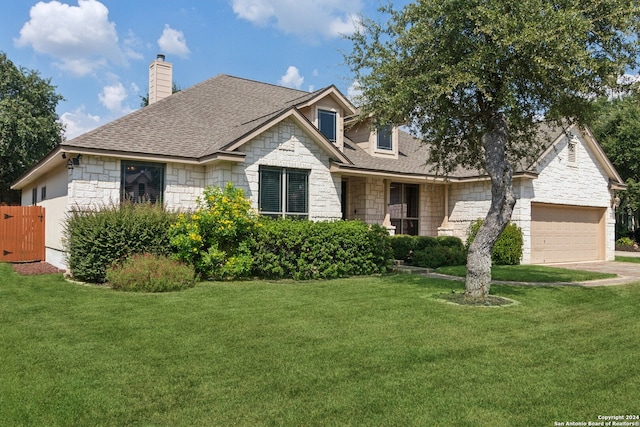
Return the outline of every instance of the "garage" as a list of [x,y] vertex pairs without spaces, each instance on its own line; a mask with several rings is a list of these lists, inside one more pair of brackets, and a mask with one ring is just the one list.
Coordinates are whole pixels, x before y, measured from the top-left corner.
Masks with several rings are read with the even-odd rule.
[[606,208],[588,207],[580,207],[554,204],[532,203],[531,230],[532,251],[531,262],[535,264],[601,260],[605,260],[605,216]]

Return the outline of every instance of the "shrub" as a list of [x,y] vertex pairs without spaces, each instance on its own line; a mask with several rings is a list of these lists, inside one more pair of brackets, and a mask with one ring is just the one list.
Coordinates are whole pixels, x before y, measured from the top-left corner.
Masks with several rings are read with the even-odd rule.
[[632,247],[635,243],[631,238],[627,237],[621,237],[623,238],[619,238],[615,243],[616,246],[627,247],[631,246]]
[[[498,265],[518,265],[522,257],[523,238],[521,228],[513,223],[507,225],[495,244],[492,251],[492,263]],[[466,246],[467,250],[475,238],[479,229],[483,222],[481,219],[470,223]]]
[[192,267],[168,257],[149,254],[135,254],[120,263],[107,268],[106,278],[112,288],[125,291],[144,292],[167,292],[181,290],[195,286],[195,273]]
[[435,268],[446,265],[460,265],[465,263],[466,255],[466,250],[461,240],[457,237],[447,236],[432,237],[428,236],[418,236],[399,235],[390,237],[390,241],[395,259],[404,261],[411,265],[430,268]]
[[64,230],[65,242],[69,267],[74,278],[91,283],[104,283],[107,267],[122,260],[135,253],[151,253],[159,255],[169,255],[170,249],[168,230],[170,225],[175,219],[175,214],[164,211],[160,205],[126,203],[119,206],[111,206],[100,210],[80,211],[71,212],[66,218]]
[[395,235],[390,237],[389,241],[393,252],[394,259],[399,260],[409,261],[412,254],[415,248],[415,241],[414,236],[406,235]]
[[391,265],[392,254],[386,229],[376,225],[368,225],[359,221],[316,222],[285,219],[276,220],[263,218],[251,248],[254,258],[253,272],[257,276],[268,278],[317,279],[374,274],[388,271]]
[[257,214],[252,210],[250,201],[245,197],[242,189],[235,188],[230,181],[223,190],[217,187],[207,187],[202,197],[198,199],[198,209],[190,214],[180,214],[177,221],[169,227],[170,240],[177,259],[194,266],[196,272],[204,278],[211,279],[239,278],[250,275],[253,262],[248,243],[253,237],[257,223]]
[[448,266],[461,265],[465,264],[466,258],[466,251],[461,247],[452,247],[439,245],[435,246],[427,247],[421,250],[416,250],[413,256],[413,260],[412,265],[419,267],[436,268],[443,266]]
[[426,236],[414,236],[414,240],[415,242],[414,247],[414,251],[420,251],[429,248],[435,247],[439,245],[439,243],[436,237]]
[[441,246],[447,247],[464,251],[464,245],[461,239],[457,237],[449,236],[438,236],[437,239],[438,244]]

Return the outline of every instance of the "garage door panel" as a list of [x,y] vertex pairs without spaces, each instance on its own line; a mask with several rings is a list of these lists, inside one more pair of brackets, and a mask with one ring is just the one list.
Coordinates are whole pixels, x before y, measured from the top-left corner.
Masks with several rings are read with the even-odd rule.
[[532,203],[531,239],[532,243],[532,263],[542,263],[565,262],[599,260],[604,259],[604,219],[605,208],[593,208]]

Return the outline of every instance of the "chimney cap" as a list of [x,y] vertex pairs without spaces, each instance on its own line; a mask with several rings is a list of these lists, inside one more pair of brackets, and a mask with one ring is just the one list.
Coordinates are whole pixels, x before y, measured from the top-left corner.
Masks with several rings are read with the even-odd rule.
[[165,55],[163,54],[157,54],[157,60],[161,61],[165,61]]

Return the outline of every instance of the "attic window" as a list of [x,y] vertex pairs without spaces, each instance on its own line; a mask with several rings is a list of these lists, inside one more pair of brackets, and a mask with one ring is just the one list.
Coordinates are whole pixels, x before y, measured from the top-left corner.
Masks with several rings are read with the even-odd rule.
[[377,149],[382,150],[393,150],[392,135],[392,130],[391,126],[382,126],[377,131]]
[[337,128],[337,116],[336,112],[326,110],[318,109],[318,128],[323,135],[330,141],[334,143],[336,142]]
[[568,164],[571,165],[575,166],[577,163],[577,141],[573,140],[570,140],[567,145],[568,159]]
[[136,203],[161,203],[163,198],[165,168],[165,164],[127,161],[121,161],[121,200]]

